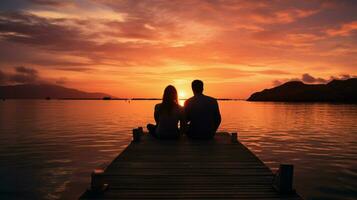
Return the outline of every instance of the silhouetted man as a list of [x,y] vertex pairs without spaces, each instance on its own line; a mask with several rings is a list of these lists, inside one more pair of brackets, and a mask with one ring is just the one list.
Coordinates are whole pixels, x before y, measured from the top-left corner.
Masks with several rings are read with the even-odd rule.
[[207,96],[203,94],[203,82],[199,80],[194,80],[192,83],[192,88],[194,96],[185,101],[185,115],[186,119],[189,124],[187,130],[187,136],[194,139],[209,139],[213,138],[221,122],[221,117],[219,109],[217,100],[211,97]]

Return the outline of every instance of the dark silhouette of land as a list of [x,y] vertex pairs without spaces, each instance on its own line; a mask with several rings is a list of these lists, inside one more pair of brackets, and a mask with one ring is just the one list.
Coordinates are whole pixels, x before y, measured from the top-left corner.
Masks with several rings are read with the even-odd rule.
[[110,95],[102,93],[91,93],[82,91],[75,89],[63,87],[63,86],[47,84],[22,84],[20,85],[14,85],[0,86],[0,98],[5,99],[67,99],[93,99],[91,98],[101,99],[104,97],[109,97]]
[[333,80],[326,84],[305,84],[299,81],[294,81],[288,82],[276,87],[269,89],[264,89],[263,91],[252,94],[248,99],[248,101],[273,101],[296,102],[357,102],[357,78],[353,78],[345,80]]

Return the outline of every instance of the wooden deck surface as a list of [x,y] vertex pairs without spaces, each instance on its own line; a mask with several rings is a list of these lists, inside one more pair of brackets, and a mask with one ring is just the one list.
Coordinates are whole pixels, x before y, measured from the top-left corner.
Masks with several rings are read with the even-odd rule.
[[80,199],[260,199],[264,200],[273,199],[302,199],[297,195],[280,195],[273,189],[272,184],[274,175],[269,168],[241,143],[232,143],[229,133],[221,133],[216,136],[215,141],[191,141],[185,138],[178,141],[163,141],[157,140],[145,134],[139,143],[132,142],[105,170],[103,177],[110,187],[103,193],[95,195],[88,191],[83,194]]

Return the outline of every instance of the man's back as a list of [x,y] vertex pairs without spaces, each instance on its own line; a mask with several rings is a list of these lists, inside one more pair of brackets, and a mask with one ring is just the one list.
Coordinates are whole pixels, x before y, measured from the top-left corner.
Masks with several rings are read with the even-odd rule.
[[185,113],[186,119],[189,124],[187,132],[187,135],[192,138],[203,139],[208,139],[213,137],[221,122],[221,118],[218,105],[217,100],[211,97],[202,94],[198,94],[188,99],[185,103]]

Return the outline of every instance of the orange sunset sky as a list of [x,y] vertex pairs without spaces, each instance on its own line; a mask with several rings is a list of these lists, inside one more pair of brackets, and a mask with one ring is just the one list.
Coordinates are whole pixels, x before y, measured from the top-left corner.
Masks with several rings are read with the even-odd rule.
[[66,1],[44,0],[0,0],[0,84],[51,83],[93,92],[104,92],[117,97],[161,97],[164,87],[169,84],[175,85],[183,97],[191,95],[190,84],[193,79],[201,79],[206,83],[206,94],[221,98],[247,98],[252,93],[291,80],[301,80],[307,83],[325,83],[333,78],[344,79],[356,76],[357,60],[357,1],[284,0],[278,1],[203,0],[199,1],[187,0],[117,0],[80,0]]

